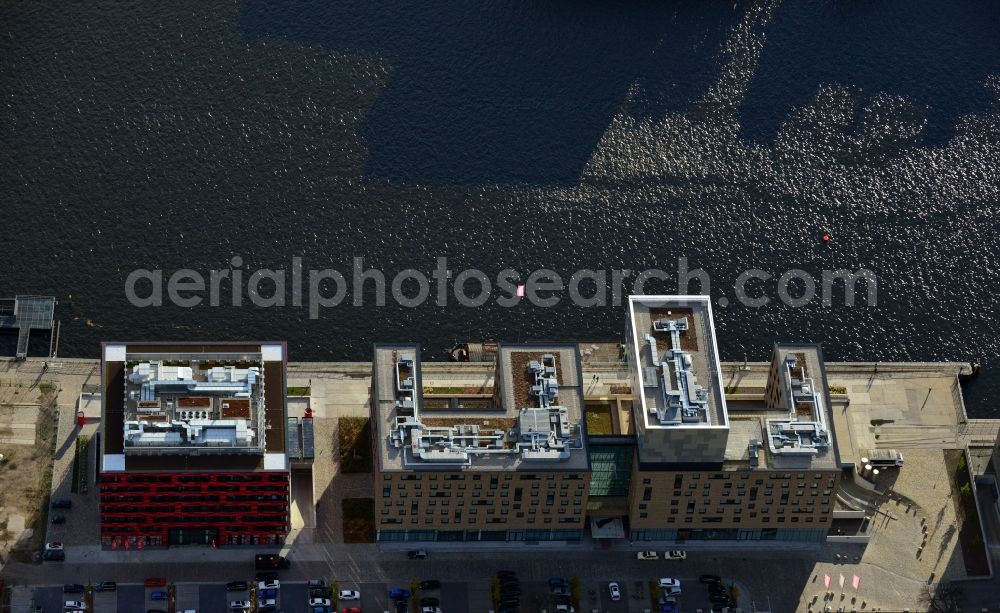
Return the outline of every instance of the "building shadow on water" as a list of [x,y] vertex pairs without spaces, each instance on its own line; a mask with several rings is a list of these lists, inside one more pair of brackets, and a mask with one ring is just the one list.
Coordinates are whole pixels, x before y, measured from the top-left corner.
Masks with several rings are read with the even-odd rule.
[[599,2],[388,3],[249,0],[242,5],[241,28],[247,41],[274,36],[319,46],[331,51],[377,56],[389,66],[390,82],[362,123],[370,154],[366,174],[390,179],[438,182],[575,184],[591,154],[633,86],[640,86],[655,114],[683,111],[718,78],[720,52],[728,34],[746,11],[739,3],[693,4],[680,1],[615,4]]

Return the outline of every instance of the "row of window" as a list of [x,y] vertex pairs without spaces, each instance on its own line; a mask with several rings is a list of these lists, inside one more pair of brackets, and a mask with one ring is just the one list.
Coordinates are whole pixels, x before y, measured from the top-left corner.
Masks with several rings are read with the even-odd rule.
[[[481,481],[483,474],[478,474],[455,473],[443,475],[442,481],[463,481],[468,480]],[[437,474],[428,474],[422,475],[410,473],[396,476],[401,481],[418,481],[422,480],[435,481],[439,478]],[[536,481],[543,480],[541,475],[533,474],[517,474],[517,481]],[[491,482],[498,482],[501,478],[505,481],[514,480],[514,473],[504,473],[500,475],[489,475]],[[572,473],[560,474],[560,481],[574,481],[583,480],[583,475]],[[544,480],[549,481],[555,481],[557,476],[555,473],[545,473]],[[393,478],[393,473],[385,473],[382,479],[390,482]]]
[[[450,524],[449,518],[426,518],[423,524],[430,525],[446,525]],[[562,517],[557,519],[559,524],[577,524],[582,522],[582,518],[578,517]],[[404,520],[397,518],[380,518],[380,525],[402,525]],[[504,524],[507,520],[503,518],[488,518],[486,524]],[[476,518],[469,518],[466,524],[473,525],[477,523]],[[536,517],[529,517],[526,522],[530,524],[536,523]],[[542,523],[549,524],[553,523],[553,518],[544,518]],[[411,518],[410,522],[412,526],[420,523],[417,518]],[[461,522],[456,520],[454,524],[460,524]]]

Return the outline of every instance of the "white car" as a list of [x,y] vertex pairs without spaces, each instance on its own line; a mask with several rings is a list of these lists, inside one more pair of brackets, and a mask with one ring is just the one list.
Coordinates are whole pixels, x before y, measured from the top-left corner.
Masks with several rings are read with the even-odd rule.
[[339,600],[359,600],[361,595],[360,592],[352,590],[340,590],[339,593]]
[[687,555],[685,551],[679,550],[674,550],[665,552],[664,557],[665,560],[686,560]]
[[319,598],[309,598],[309,606],[326,607],[331,606],[331,602],[329,599]]
[[258,590],[271,589],[279,589],[280,585],[279,581],[275,580],[269,581],[262,581],[258,583]]
[[610,597],[612,601],[619,601],[621,597],[621,592],[619,584],[616,582],[609,582],[608,586]]
[[555,609],[556,613],[575,613],[575,608],[564,604],[558,604]]
[[653,551],[645,551],[637,553],[637,560],[658,560],[659,556],[657,552]]
[[681,592],[680,580],[669,578],[660,578],[658,584],[662,591],[667,595],[679,595]]
[[229,607],[231,611],[242,611],[249,610],[251,605],[250,601],[234,600],[229,603]]
[[86,608],[85,603],[79,601],[75,601],[71,600],[66,602],[65,600],[64,609],[69,610],[85,610]]
[[262,599],[258,601],[258,607],[276,607],[277,603],[276,599],[271,598],[267,599]]
[[438,607],[422,607],[421,612],[422,613],[442,613],[442,609]]
[[60,542],[54,541],[46,543],[44,549],[48,551],[57,550],[64,550],[64,545]]

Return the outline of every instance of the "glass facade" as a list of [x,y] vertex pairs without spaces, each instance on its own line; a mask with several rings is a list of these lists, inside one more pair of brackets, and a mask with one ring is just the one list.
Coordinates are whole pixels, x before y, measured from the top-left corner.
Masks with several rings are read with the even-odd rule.
[[665,529],[631,530],[630,541],[674,541],[678,542],[708,540],[766,540],[808,542],[824,542],[828,533],[826,528],[819,529],[811,528],[796,529],[790,528],[763,528],[697,529]]
[[591,471],[590,496],[627,497],[629,489],[634,446],[628,445],[605,445],[591,444],[589,448],[589,455],[591,462]]

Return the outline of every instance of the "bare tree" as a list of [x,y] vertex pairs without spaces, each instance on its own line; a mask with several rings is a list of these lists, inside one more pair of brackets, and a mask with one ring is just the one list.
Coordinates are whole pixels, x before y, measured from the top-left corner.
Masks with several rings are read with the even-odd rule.
[[929,613],[960,613],[964,610],[965,596],[964,592],[962,588],[952,583],[942,583],[935,586],[927,585],[923,587],[920,600],[922,605],[926,606]]

